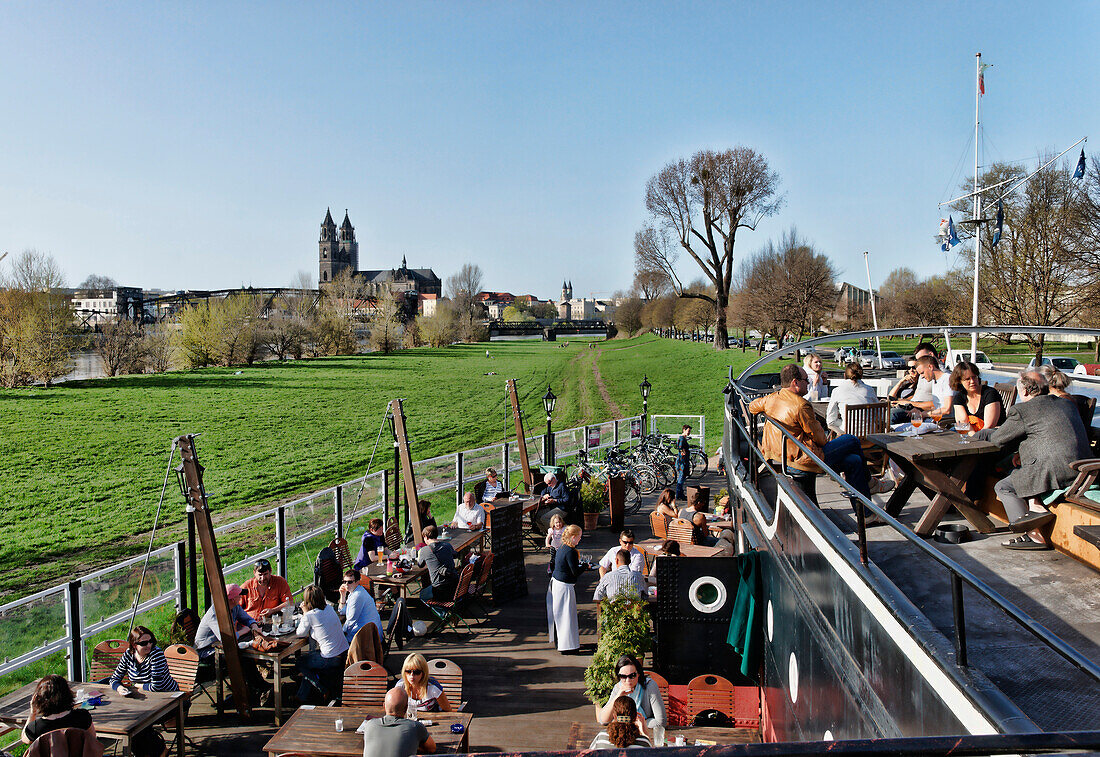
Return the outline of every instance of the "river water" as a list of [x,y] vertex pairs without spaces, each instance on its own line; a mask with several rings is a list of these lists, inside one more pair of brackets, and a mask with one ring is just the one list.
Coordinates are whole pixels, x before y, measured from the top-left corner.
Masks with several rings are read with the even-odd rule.
[[103,362],[99,355],[93,351],[76,351],[71,354],[75,364],[74,370],[54,382],[57,383],[87,379],[102,378],[107,375],[104,369]]

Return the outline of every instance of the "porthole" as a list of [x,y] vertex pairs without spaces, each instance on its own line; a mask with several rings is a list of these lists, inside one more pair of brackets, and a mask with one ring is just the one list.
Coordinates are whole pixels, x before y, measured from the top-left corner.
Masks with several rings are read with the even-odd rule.
[[728,595],[724,584],[716,578],[708,576],[703,576],[695,580],[690,586],[688,592],[689,600],[694,608],[700,612],[710,614],[717,612],[725,605]]

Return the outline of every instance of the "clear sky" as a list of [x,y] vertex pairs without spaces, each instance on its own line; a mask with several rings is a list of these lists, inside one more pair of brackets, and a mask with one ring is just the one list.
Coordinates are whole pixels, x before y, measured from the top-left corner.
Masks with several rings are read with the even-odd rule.
[[763,153],[780,175],[787,203],[780,213],[737,241],[741,257],[793,226],[835,261],[843,279],[864,285],[862,250],[869,250],[875,283],[899,265],[930,275],[951,263],[932,240],[941,214],[937,207],[971,171],[975,51],[989,64],[982,107],[987,159],[1019,160],[1068,145],[1093,130],[1100,108],[1096,87],[1098,3],[1076,3],[781,3],[503,2],[295,3],[47,2],[32,0],[0,5],[0,252],[36,248],[57,258],[73,286],[90,273],[107,274],[123,284],[168,289],[287,285],[300,269],[316,274],[319,225],[329,205],[338,224],[348,208],[360,242],[360,267],[430,266],[444,279],[467,260],[483,267],[485,288],[556,297],[562,279],[572,279],[575,295],[606,294],[631,285],[633,233],[645,222],[644,182],[668,161],[700,149],[746,145]]

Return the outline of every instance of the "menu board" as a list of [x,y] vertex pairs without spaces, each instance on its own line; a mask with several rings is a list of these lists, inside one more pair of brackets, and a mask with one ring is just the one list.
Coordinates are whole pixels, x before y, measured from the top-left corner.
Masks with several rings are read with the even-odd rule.
[[589,426],[587,433],[587,449],[594,449],[600,447],[601,432],[601,428],[598,426]]
[[498,500],[494,505],[490,519],[490,534],[493,556],[491,575],[494,603],[499,604],[521,596],[526,596],[528,592],[526,578],[523,548],[522,523],[523,501],[505,502]]

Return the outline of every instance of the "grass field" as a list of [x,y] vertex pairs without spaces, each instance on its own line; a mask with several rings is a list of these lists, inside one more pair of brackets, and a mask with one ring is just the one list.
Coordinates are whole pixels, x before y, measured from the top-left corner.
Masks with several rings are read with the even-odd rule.
[[[638,385],[645,373],[653,385],[650,413],[707,413],[710,449],[720,436],[720,393],[729,362],[744,366],[756,356],[736,350],[717,354],[711,346],[642,336],[628,341],[508,342],[410,350],[388,355],[369,355],[75,382],[54,387],[0,391],[5,427],[0,446],[5,468],[0,484],[0,597],[10,599],[106,564],[144,552],[165,473],[172,438],[186,432],[203,433],[197,441],[216,522],[364,474],[390,398],[404,397],[414,460],[503,440],[509,428],[504,381],[516,377],[530,434],[543,430],[542,396],[550,383],[558,397],[555,428],[641,412]],[[180,539],[185,518],[173,475],[169,481],[157,544]],[[384,437],[373,470],[393,457]]]

